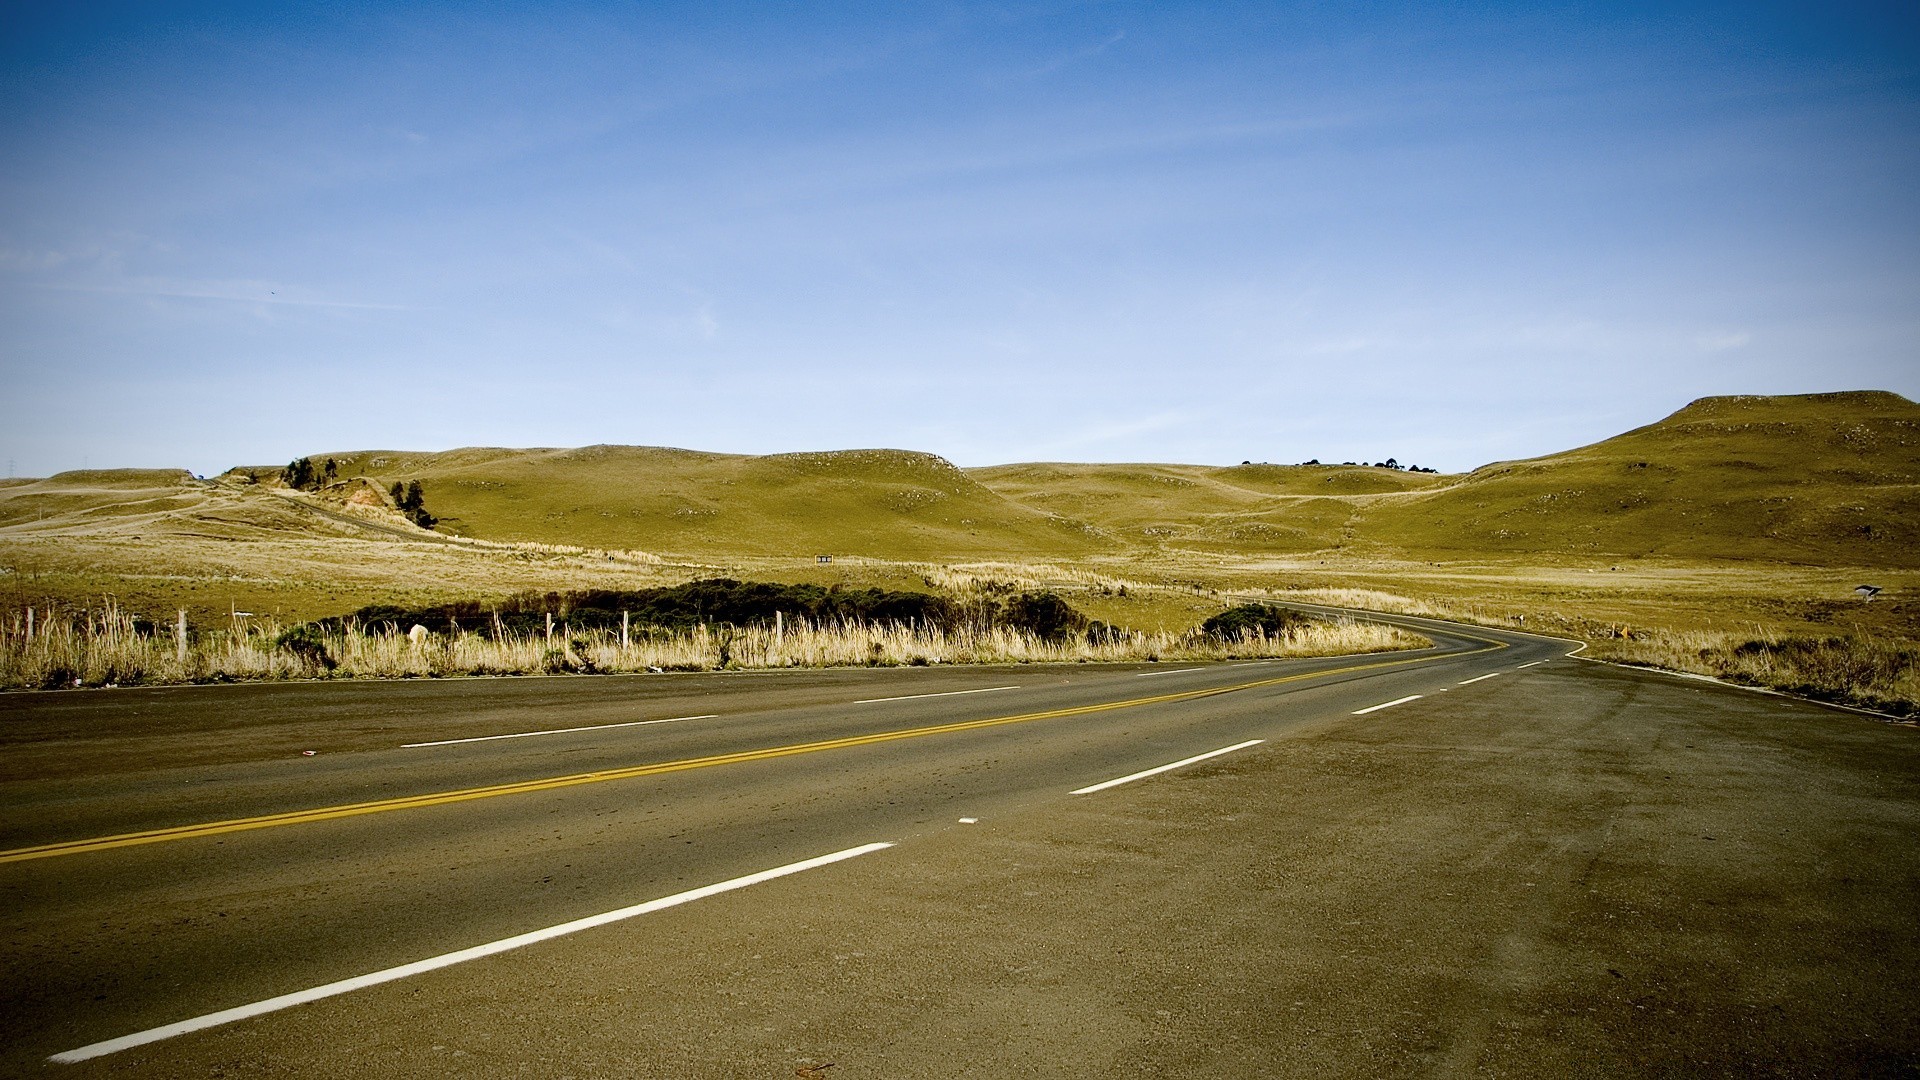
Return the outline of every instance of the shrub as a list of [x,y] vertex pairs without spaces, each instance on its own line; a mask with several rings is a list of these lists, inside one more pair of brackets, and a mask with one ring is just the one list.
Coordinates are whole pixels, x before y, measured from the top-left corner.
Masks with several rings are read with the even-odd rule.
[[1275,637],[1311,621],[1299,613],[1269,605],[1255,604],[1242,604],[1210,617],[1201,626],[1201,633],[1222,641],[1242,641],[1255,636]]
[[1047,591],[1035,593],[1023,593],[1009,601],[999,620],[1003,625],[1030,633],[1044,641],[1058,641],[1088,628],[1089,624],[1087,617],[1069,605],[1057,594]]
[[273,641],[274,647],[287,651],[303,660],[331,671],[337,667],[337,662],[329,652],[323,631],[313,624],[303,624],[291,628],[279,634]]

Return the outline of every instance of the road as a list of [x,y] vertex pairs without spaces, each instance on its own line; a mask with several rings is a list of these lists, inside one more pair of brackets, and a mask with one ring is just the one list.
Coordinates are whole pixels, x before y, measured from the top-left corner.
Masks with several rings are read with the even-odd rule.
[[1920,1071],[1915,972],[1920,970],[1920,732],[1803,702],[1569,658],[1565,641],[1408,619],[1437,642],[1422,653],[1243,664],[944,668],[131,689],[0,696],[0,902],[6,914],[0,1069],[8,1075],[878,1077],[1153,1075],[1181,1076],[1912,1075]]

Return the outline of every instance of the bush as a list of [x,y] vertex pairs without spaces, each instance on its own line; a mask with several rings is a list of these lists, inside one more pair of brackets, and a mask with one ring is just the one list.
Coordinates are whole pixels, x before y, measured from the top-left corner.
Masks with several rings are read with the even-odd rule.
[[513,634],[544,633],[546,614],[575,630],[618,630],[623,610],[630,614],[632,626],[644,634],[650,628],[685,630],[701,624],[742,627],[772,624],[777,614],[813,622],[904,623],[950,628],[965,620],[962,607],[943,597],[922,593],[873,589],[830,589],[815,585],[793,585],[714,578],[671,587],[635,590],[593,590],[522,594],[493,605],[471,600],[416,609],[372,604],[347,617],[324,620],[322,625],[336,629],[355,619],[369,632],[412,625],[446,626],[450,622],[487,637],[494,637],[496,625]]
[[1058,641],[1088,628],[1089,622],[1086,616],[1072,607],[1056,594],[1049,592],[1023,593],[1011,600],[1001,614],[999,621],[1009,627],[1026,631],[1046,641]]
[[308,662],[316,664],[329,672],[337,668],[337,663],[328,650],[323,631],[313,624],[303,624],[284,631],[274,639],[274,647],[284,650]]
[[1304,615],[1274,606],[1258,604],[1241,604],[1208,618],[1200,628],[1202,633],[1221,641],[1242,641],[1257,635],[1272,637],[1284,634],[1289,630],[1306,625],[1310,620]]

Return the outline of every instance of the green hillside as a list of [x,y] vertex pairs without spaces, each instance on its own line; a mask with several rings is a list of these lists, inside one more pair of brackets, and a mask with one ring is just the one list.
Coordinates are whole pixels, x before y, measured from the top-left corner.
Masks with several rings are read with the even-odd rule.
[[[1365,466],[1317,466],[1033,463],[963,470],[934,455],[887,449],[749,456],[630,446],[541,449],[470,448],[437,453],[365,451],[312,455],[316,467],[333,461],[332,481],[314,494],[285,491],[276,465],[235,470],[215,481],[198,481],[180,470],[95,470],[0,486],[0,535],[251,538],[353,536],[382,540],[439,541],[447,535],[639,551],[688,560],[839,555],[915,561],[1235,558],[1330,553],[1424,561],[1499,555],[1613,559],[1647,556],[1760,560],[1826,566],[1920,567],[1920,406],[1891,393],[1702,398],[1661,421],[1585,447],[1452,477]],[[418,481],[439,532],[419,530],[391,509],[391,485]]]
[[1366,500],[1357,497],[1425,490],[1448,483],[1454,478],[1363,466],[1296,466],[1246,465],[1227,467],[1156,464],[1086,464],[1048,463],[999,466],[969,470],[969,474],[997,493],[1023,505],[1086,521],[1106,532],[1137,544],[1217,551],[1310,551],[1336,545]]
[[1373,503],[1355,527],[1367,542],[1383,549],[1412,553],[1506,552],[1759,559],[1841,566],[1920,566],[1920,406],[1893,393],[1855,392],[1779,397],[1718,397],[1698,400],[1661,421],[1592,445],[1549,456],[1482,467],[1447,488]]
[[1022,556],[1077,557],[1118,548],[1116,540],[1081,522],[1007,501],[940,457],[907,451],[869,450],[746,456],[649,447],[595,446],[576,449],[468,449],[431,454],[371,450],[312,456],[317,465],[331,458],[341,479],[365,476],[382,484],[419,481],[441,531],[493,540],[542,542],[698,556],[723,555],[783,556],[835,554],[904,559]]

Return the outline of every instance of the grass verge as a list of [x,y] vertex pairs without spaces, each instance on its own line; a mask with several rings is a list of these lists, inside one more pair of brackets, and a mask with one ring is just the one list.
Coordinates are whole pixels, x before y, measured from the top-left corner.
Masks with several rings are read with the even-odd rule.
[[41,620],[30,633],[17,618],[0,633],[0,689],[35,689],[323,678],[697,671],[745,668],[1213,660],[1341,655],[1420,648],[1431,642],[1400,629],[1350,620],[1316,620],[1269,634],[1257,630],[1229,639],[1193,632],[1107,632],[1048,638],[1007,626],[945,628],[923,624],[795,621],[780,627],[703,625],[623,636],[616,630],[577,630],[560,623],[553,634],[504,632],[489,636],[463,631],[409,636],[395,628],[370,633],[352,625],[329,631],[303,626],[289,631],[274,623],[193,633],[184,648],[165,629],[149,630],[111,606],[77,618],[70,613]]

